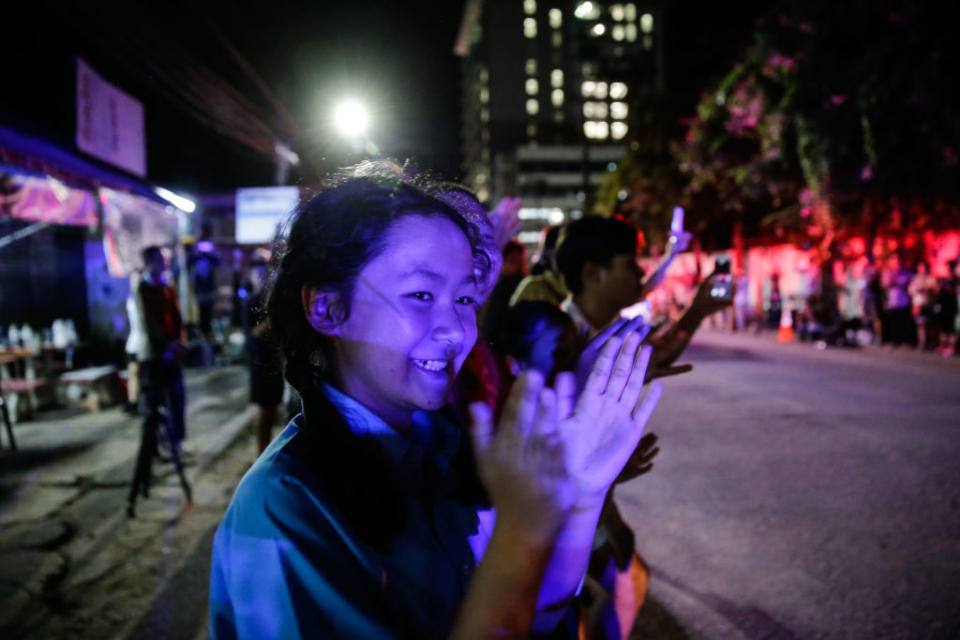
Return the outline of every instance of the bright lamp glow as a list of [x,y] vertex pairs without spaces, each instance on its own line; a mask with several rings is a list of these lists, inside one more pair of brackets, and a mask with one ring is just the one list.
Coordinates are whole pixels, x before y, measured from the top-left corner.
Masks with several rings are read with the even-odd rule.
[[355,137],[364,134],[367,129],[369,122],[369,115],[365,106],[357,100],[347,100],[337,105],[334,111],[334,123],[337,129],[343,134],[350,137]]
[[196,207],[196,203],[188,198],[180,195],[161,187],[155,187],[154,189],[155,193],[186,213],[191,213],[195,211]]

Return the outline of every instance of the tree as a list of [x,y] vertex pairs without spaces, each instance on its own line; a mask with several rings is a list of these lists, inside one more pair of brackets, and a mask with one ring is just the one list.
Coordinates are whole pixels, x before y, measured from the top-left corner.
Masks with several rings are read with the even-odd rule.
[[823,296],[829,309],[836,308],[832,261],[837,258],[842,235],[853,232],[874,234],[880,229],[903,231],[957,222],[958,182],[957,142],[960,125],[956,97],[947,79],[957,60],[942,8],[910,0],[882,3],[784,0],[757,27],[754,44],[716,88],[705,93],[684,138],[675,150],[692,194],[711,192],[722,205],[723,212],[738,216],[743,224],[772,225],[781,231],[798,232],[817,247],[822,267]]

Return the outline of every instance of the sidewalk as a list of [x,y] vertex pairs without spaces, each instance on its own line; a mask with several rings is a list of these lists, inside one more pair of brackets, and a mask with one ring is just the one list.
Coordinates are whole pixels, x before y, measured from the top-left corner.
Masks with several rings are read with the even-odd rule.
[[19,452],[0,451],[3,476],[0,480],[0,629],[5,637],[32,638],[125,636],[134,629],[164,587],[220,518],[236,482],[254,457],[248,426],[256,410],[247,403],[247,373],[243,366],[186,371],[187,405],[187,450],[192,453],[185,469],[194,489],[194,507],[187,509],[171,465],[155,462],[152,497],[138,501],[138,518],[128,521],[123,510],[139,442],[139,420],[114,408],[94,413],[52,412],[14,426]]
[[757,345],[774,346],[792,350],[796,353],[805,351],[815,354],[825,354],[829,356],[847,354],[853,357],[868,358],[880,360],[895,358],[900,362],[935,367],[944,367],[953,368],[960,367],[960,355],[944,357],[938,353],[930,351],[917,351],[913,346],[902,346],[898,348],[887,346],[871,345],[860,347],[827,346],[819,349],[814,341],[802,342],[797,339],[787,342],[779,342],[777,331],[765,330],[758,332],[752,329],[736,332],[710,327],[705,323],[694,336],[693,343],[711,346],[742,349]]

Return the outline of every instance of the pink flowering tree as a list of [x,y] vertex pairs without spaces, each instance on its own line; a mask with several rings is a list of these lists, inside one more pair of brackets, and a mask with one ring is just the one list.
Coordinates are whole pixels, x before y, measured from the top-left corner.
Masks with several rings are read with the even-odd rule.
[[[957,210],[958,181],[957,145],[960,115],[954,92],[944,90],[943,83],[957,61],[944,10],[912,0],[882,3],[807,0],[780,2],[758,26],[753,44],[717,87],[705,92],[682,141],[674,147],[680,169],[689,179],[687,191],[693,196],[711,195],[719,205],[716,215],[731,217],[751,234],[774,233],[806,242],[819,249],[824,300],[833,309],[835,294],[831,265],[844,234],[853,231],[871,234],[884,227],[945,223]],[[903,216],[902,211],[921,212]]]

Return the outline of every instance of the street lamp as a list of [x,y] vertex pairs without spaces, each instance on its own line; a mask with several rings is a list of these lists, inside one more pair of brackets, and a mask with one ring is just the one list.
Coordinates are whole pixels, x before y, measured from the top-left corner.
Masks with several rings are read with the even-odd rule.
[[364,154],[371,157],[379,156],[379,148],[370,138],[367,133],[370,123],[369,111],[363,103],[354,99],[346,99],[335,106],[333,113],[333,124],[340,134],[349,140],[355,153]]
[[333,121],[335,126],[341,134],[349,138],[354,139],[365,135],[369,122],[369,114],[365,106],[359,101],[352,99],[348,99],[336,105],[333,114]]

